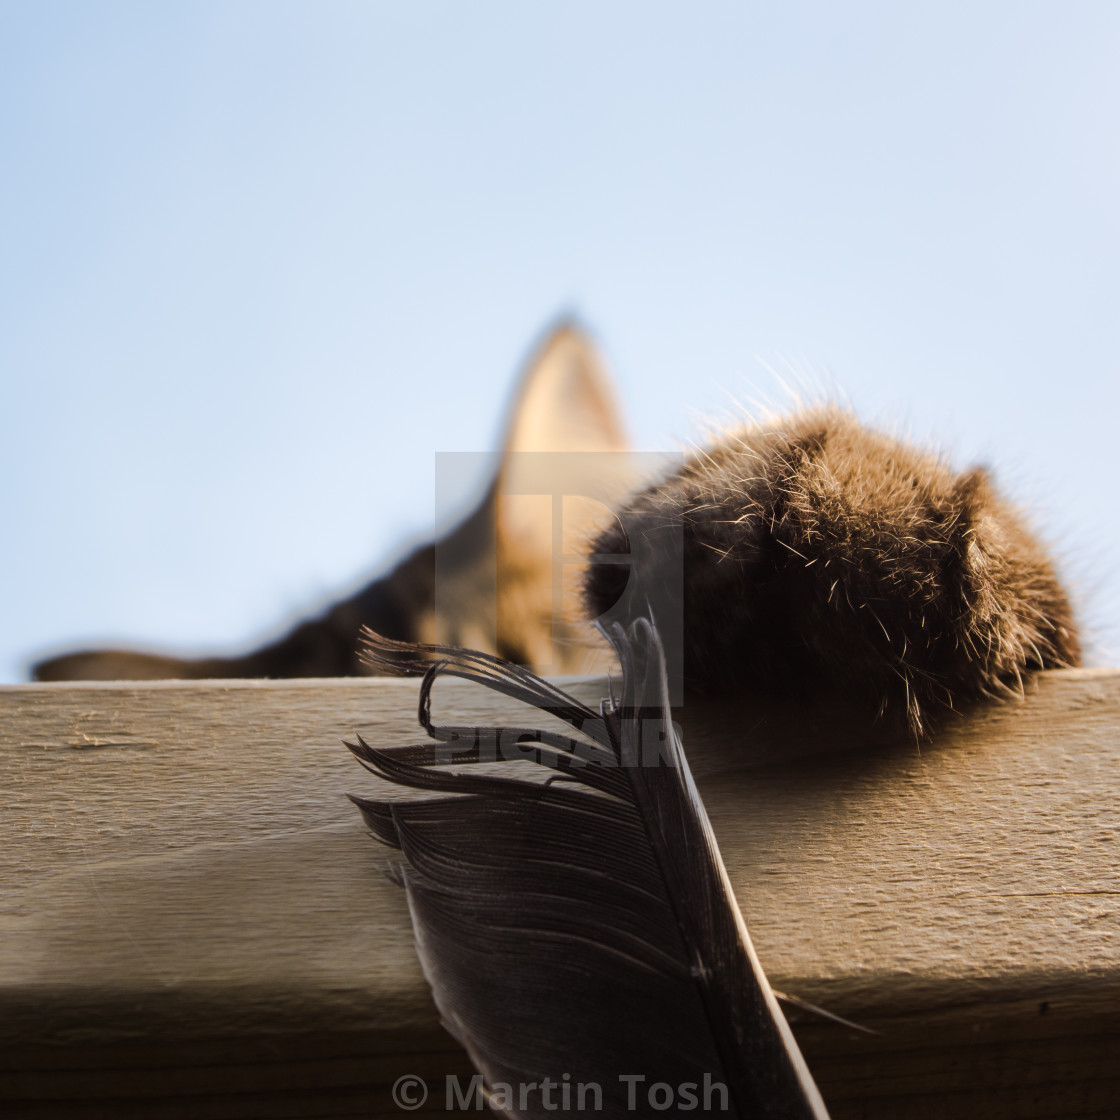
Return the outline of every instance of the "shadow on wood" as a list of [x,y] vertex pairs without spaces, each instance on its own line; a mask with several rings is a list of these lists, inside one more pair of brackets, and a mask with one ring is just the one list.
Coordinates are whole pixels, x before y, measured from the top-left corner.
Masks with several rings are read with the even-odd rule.
[[[399,1116],[390,1088],[404,1074],[429,1078],[432,1096],[416,1117],[444,1113],[444,1075],[470,1076],[465,1059],[439,1027],[415,958],[403,895],[382,873],[387,854],[369,839],[344,793],[364,791],[370,780],[339,742],[355,733],[386,744],[415,739],[415,681],[355,680],[18,686],[0,689],[0,780],[6,797],[0,864],[0,1110],[5,1117],[166,1117]],[[925,744],[885,741],[824,750],[828,721],[790,744],[771,713],[684,708],[685,742],[760,957],[774,986],[883,1032],[871,1037],[798,1014],[789,1017],[834,1117],[1080,1117],[1113,1115],[1120,1095],[1120,877],[1117,873],[1120,672],[1079,670],[1041,674],[1025,701],[986,708]],[[500,720],[504,706],[491,695],[450,682],[436,696],[460,722]],[[596,702],[604,683],[585,680],[573,691]]]

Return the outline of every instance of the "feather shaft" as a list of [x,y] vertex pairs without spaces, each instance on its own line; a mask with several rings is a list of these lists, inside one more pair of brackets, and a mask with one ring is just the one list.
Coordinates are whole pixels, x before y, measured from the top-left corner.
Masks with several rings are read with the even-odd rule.
[[[437,795],[416,799],[353,797],[375,837],[402,853],[400,877],[408,897],[421,962],[445,1025],[462,1042],[484,1079],[492,1108],[530,1120],[558,1110],[546,1087],[562,1093],[592,1086],[601,1094],[594,1109],[615,1117],[662,1109],[666,1094],[686,1111],[689,1099],[734,1116],[822,1120],[827,1112],[757,960],[669,709],[663,654],[651,621],[605,632],[621,658],[621,695],[595,712],[527,671],[487,655],[441,647],[413,648],[374,639],[375,646],[426,671],[418,715],[434,743],[392,749],[349,744],[363,765],[389,783]],[[570,725],[573,736],[530,728],[470,728],[436,725],[431,714],[431,689],[441,675],[463,676],[533,705]],[[478,772],[473,764],[500,756],[501,744],[537,767]]]

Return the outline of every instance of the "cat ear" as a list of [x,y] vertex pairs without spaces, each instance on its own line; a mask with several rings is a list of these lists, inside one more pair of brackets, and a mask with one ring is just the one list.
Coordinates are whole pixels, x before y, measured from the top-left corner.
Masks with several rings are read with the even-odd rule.
[[554,328],[531,358],[522,374],[508,421],[504,449],[506,455],[529,452],[625,451],[628,445],[612,385],[596,346],[587,333],[573,323],[566,322]]
[[579,326],[565,322],[551,333],[529,361],[514,397],[493,496],[499,585],[498,611],[499,649],[502,633],[519,635],[518,659],[555,671],[573,671],[579,658],[564,645],[575,637],[568,631],[580,612],[581,563],[574,558],[586,551],[586,544],[610,516],[610,507],[636,484],[628,443],[611,382],[595,344]]
[[[521,378],[510,413],[496,487],[497,547],[524,563],[551,564],[559,555],[576,552],[596,521],[606,513],[605,504],[620,496],[612,476],[624,468],[628,447],[612,384],[596,347],[586,332],[567,322],[554,330],[531,358]],[[560,540],[555,539],[558,524],[561,528]]]

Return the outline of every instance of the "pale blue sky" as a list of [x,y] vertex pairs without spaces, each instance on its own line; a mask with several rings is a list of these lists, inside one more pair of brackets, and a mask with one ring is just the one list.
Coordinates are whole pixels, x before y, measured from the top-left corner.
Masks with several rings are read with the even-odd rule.
[[1114,468],[1120,412],[1120,3],[1090,2],[515,3],[342,3],[0,0],[0,525],[0,680],[20,680],[29,657],[95,641],[232,652],[354,584],[432,526],[433,452],[491,448],[517,366],[548,319],[574,310],[599,334],[617,377],[639,448],[670,448],[733,397],[776,394],[770,367],[787,363],[844,392],[864,415],[938,439],[960,463],[986,461],[1060,548],[1101,661],[1120,662],[1120,532]]

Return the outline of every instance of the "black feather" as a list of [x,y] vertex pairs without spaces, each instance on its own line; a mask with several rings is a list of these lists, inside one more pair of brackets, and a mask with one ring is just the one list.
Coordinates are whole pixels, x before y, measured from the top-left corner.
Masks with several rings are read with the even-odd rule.
[[[532,674],[488,655],[442,647],[424,647],[426,676],[421,691],[420,720],[435,742],[393,750],[349,745],[367,768],[393,784],[450,795],[423,799],[353,798],[376,837],[400,850],[419,955],[445,1025],[465,1047],[484,1079],[493,1107],[519,1117],[544,1117],[562,1105],[599,1104],[611,1116],[644,1111],[650,1085],[661,1082],[684,1111],[693,1092],[697,1107],[741,1117],[826,1117],[824,1106],[755,956],[668,707],[663,656],[651,622],[607,632],[622,664],[621,695],[594,711]],[[439,727],[431,721],[431,688],[441,674],[478,681],[563,719],[574,735],[524,728]],[[538,764],[496,774],[444,766],[513,756]],[[373,647],[399,658],[403,647],[374,638]]]

